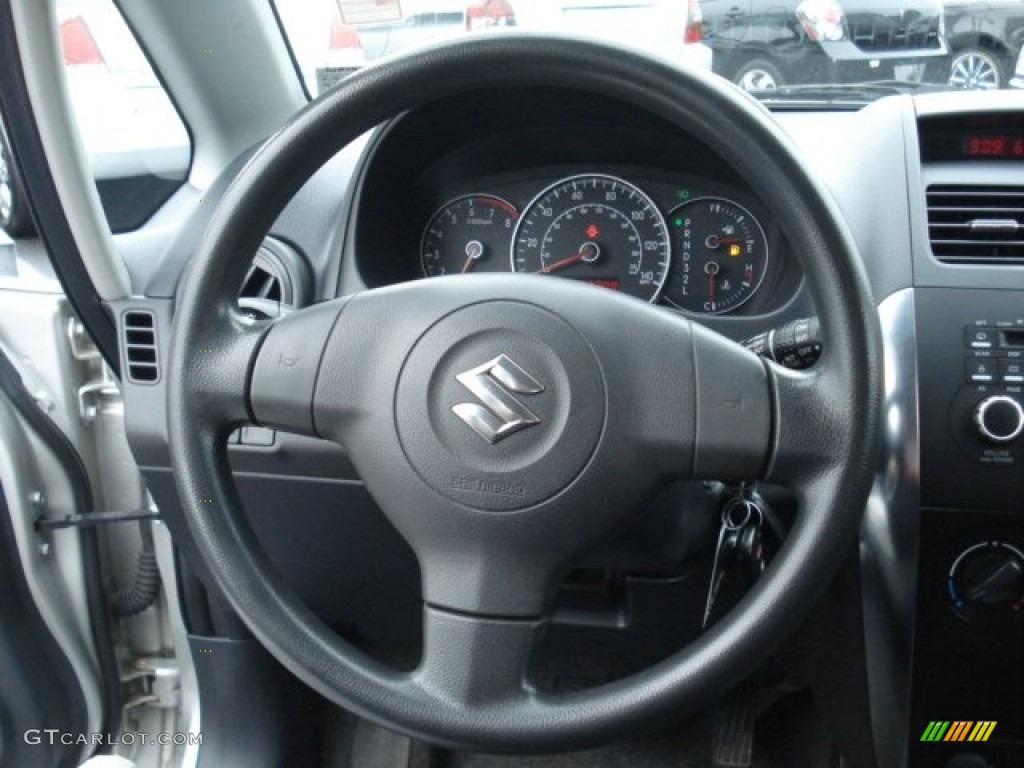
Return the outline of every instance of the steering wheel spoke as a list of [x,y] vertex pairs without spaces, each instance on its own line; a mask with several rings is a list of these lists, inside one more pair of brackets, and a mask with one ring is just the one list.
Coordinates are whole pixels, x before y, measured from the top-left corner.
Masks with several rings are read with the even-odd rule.
[[824,357],[816,367],[805,371],[795,371],[769,363],[774,400],[772,456],[764,474],[766,479],[793,488],[799,488],[840,466],[844,456],[848,455],[853,431],[869,427],[850,423],[849,414],[853,405],[844,395],[848,388],[828,359]]
[[343,312],[348,298],[318,304],[285,316],[275,322],[264,339],[254,363],[249,393],[253,415],[260,424],[301,434],[317,435],[314,418],[315,389],[322,362],[332,334]]
[[423,654],[420,666],[413,675],[413,681],[427,694],[458,706],[471,707],[513,703],[530,695],[527,672],[532,650],[545,625],[543,620],[494,617],[455,613],[428,606],[424,609]]
[[695,451],[692,476],[705,479],[734,480],[750,480],[762,474],[771,451],[772,431],[772,391],[764,362],[738,344],[695,324],[693,336],[693,373],[696,420],[694,439]]
[[206,426],[225,436],[230,429],[252,419],[248,407],[248,375],[265,330],[248,322],[243,316],[230,309],[207,321],[202,333],[189,345],[181,365],[173,370],[180,379],[179,385],[188,393],[188,407],[202,414]]
[[608,383],[607,436],[621,448],[608,472],[633,464],[630,473],[645,472],[654,484],[679,477],[738,481],[755,479],[763,473],[771,450],[773,409],[771,384],[763,361],[734,341],[680,315],[617,296],[596,295],[590,303],[580,296],[567,301],[566,317],[584,333],[597,354]]

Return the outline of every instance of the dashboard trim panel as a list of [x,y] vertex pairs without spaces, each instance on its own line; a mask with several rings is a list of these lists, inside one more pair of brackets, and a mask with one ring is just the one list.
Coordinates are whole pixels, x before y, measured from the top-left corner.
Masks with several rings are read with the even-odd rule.
[[915,609],[919,552],[920,460],[918,418],[918,392],[915,290],[906,288],[887,297],[879,306],[884,355],[884,439],[882,461],[866,510],[861,530],[861,561],[868,682],[876,750],[881,766],[901,766],[906,765],[909,734]]

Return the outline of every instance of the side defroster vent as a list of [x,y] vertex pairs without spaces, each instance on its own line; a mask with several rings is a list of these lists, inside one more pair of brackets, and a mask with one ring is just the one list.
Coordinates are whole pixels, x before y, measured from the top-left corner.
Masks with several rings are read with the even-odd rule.
[[242,311],[254,319],[274,318],[290,310],[305,307],[312,299],[312,274],[304,258],[291,246],[272,237],[267,237],[258,251],[244,280],[239,293],[239,305]]
[[256,299],[274,302],[282,302],[282,292],[281,279],[275,274],[261,264],[257,262],[250,267],[239,295],[240,298]]
[[159,378],[158,349],[156,335],[156,323],[154,313],[143,310],[131,310],[124,313],[122,327],[124,353],[129,381],[139,384],[151,384],[157,382]]
[[932,185],[927,190],[927,201],[929,232],[932,252],[939,261],[949,264],[1024,264],[1024,187]]

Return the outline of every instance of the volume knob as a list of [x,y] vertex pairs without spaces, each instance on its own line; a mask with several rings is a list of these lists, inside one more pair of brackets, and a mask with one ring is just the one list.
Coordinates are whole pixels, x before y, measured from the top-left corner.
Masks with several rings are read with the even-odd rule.
[[982,400],[976,407],[974,413],[974,421],[978,430],[984,438],[995,443],[1007,443],[1018,437],[1024,430],[1024,408],[1013,398],[1003,395],[995,395]]

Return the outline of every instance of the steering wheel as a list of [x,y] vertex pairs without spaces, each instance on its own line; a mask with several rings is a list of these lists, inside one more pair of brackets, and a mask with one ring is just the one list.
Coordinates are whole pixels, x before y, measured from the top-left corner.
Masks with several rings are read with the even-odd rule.
[[[510,34],[468,39],[367,67],[301,111],[261,148],[226,191],[179,291],[169,355],[168,429],[178,491],[199,551],[235,610],[274,657],[325,697],[379,724],[443,745],[491,751],[555,751],[592,746],[698,708],[739,680],[778,646],[825,586],[853,541],[873,477],[880,432],[881,346],[875,310],[854,244],[831,198],[811,176],[769,114],[738,89],[711,76],[588,41]],[[679,314],[576,281],[524,275],[467,275],[416,281],[320,303],[265,325],[244,320],[235,299],[249,260],[283,206],[312,174],[341,148],[384,120],[448,94],[511,85],[564,87],[620,100],[659,116],[711,147],[757,190],[800,256],[820,317],[825,349],[815,368],[801,372],[782,369]],[[574,556],[620,527],[664,484],[676,478],[771,481],[791,488],[801,509],[780,553],[746,597],[708,631],[669,658],[629,677],[578,693],[546,694],[529,685],[526,666],[563,572]],[[376,502],[416,553],[422,576],[423,656],[413,672],[396,671],[364,655],[325,626],[286,585],[256,541],[231,480],[226,447],[228,433],[245,421],[320,437],[342,444]]]

